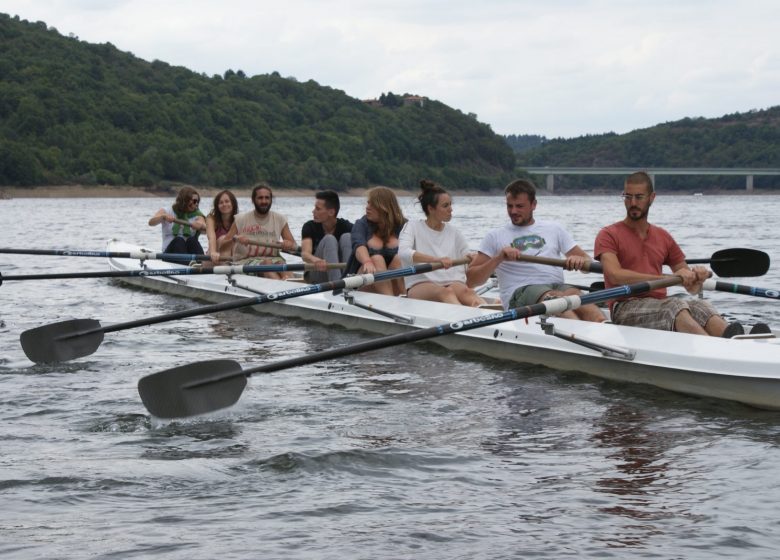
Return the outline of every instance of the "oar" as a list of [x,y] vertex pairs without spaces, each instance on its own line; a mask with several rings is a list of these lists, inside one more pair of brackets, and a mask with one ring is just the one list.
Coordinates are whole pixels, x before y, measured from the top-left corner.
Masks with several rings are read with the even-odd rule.
[[[762,257],[755,258],[750,254],[755,250],[747,249],[730,249],[724,251],[744,251],[745,260],[734,257],[727,260],[720,260],[712,259],[710,264],[713,271],[724,277],[731,276],[758,276],[765,273],[768,268],[768,256],[760,251],[754,251],[766,257],[766,263]],[[721,291],[774,299],[780,299],[780,291],[776,290],[724,282],[711,278],[703,282],[702,289],[716,291]],[[566,267],[566,260],[532,256],[521,255],[518,260],[533,262],[560,267]],[[605,287],[603,282],[594,282],[590,287],[576,286],[581,289],[591,290],[601,290]],[[596,262],[590,262],[589,271],[594,272],[602,272],[601,264]]]
[[464,331],[543,314],[553,315],[588,304],[600,302],[619,297],[629,296],[680,283],[681,279],[677,276],[622,286],[580,296],[566,296],[502,312],[470,318],[465,320],[379,338],[340,348],[335,348],[312,354],[245,369],[238,362],[231,360],[216,360],[197,362],[158,372],[139,379],[138,388],[143,404],[152,415],[161,418],[178,418],[202,414],[230,406],[237,401],[244,389],[247,377],[257,373],[267,373],[351,355]]
[[[316,270],[316,265],[309,263],[293,263],[291,264],[263,265],[227,265],[208,268],[191,267],[174,269],[152,269],[128,271],[103,271],[76,273],[60,273],[17,275],[4,276],[0,272],[0,286],[5,281],[62,279],[137,277],[211,274],[260,274],[268,272],[303,271]],[[327,269],[342,269],[346,268],[346,263],[327,263]]]
[[283,244],[275,242],[265,241],[260,241],[248,239],[244,244],[252,245],[276,249],[289,254],[300,256],[302,250],[300,246],[296,246],[293,250],[288,250],[284,248]]
[[725,282],[710,278],[703,282],[703,289],[748,295],[773,299],[780,299],[780,290],[762,288]]
[[195,229],[192,223],[186,220],[178,218],[173,218],[173,222],[178,224],[191,227],[193,230]]
[[[20,342],[25,353],[30,360],[37,363],[56,363],[89,355],[95,352],[102,342],[105,333],[113,332],[211,313],[234,309],[339,289],[356,289],[377,282],[427,272],[441,268],[441,263],[425,263],[409,267],[344,278],[339,280],[304,286],[278,292],[245,298],[137,320],[104,327],[96,319],[73,319],[45,325],[23,332],[20,336]],[[463,259],[453,264],[466,264],[467,260]]]
[[[715,252],[709,260],[710,267],[719,277],[752,277],[764,275],[768,271],[770,262],[769,257],[766,253],[753,249],[736,248],[732,249],[726,249]],[[565,267],[566,260],[520,254],[517,260],[561,267]],[[600,262],[590,261],[583,270],[587,272],[603,273],[603,268]],[[703,261],[708,259],[698,259]]]
[[158,253],[145,250],[125,252],[86,251],[80,250],[50,250],[26,249],[0,248],[0,253],[9,254],[43,255],[52,256],[66,256],[89,257],[112,258],[124,258],[145,260],[150,259],[159,260],[174,261],[178,260],[187,262],[192,261],[207,261],[212,259],[209,255],[186,254],[170,253]]

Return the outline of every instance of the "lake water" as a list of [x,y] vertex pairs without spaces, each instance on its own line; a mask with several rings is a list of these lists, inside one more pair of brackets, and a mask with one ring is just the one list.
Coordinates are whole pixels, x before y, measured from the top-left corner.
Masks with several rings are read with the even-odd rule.
[[[45,366],[31,364],[18,345],[21,331],[69,318],[96,318],[107,324],[193,307],[193,301],[128,288],[107,279],[6,282],[0,287],[0,550],[2,558],[230,558],[381,559],[414,558],[479,559],[512,558],[776,558],[780,550],[777,504],[780,500],[780,414],[720,401],[697,399],[649,387],[608,382],[581,374],[501,362],[428,344],[386,350],[252,378],[237,406],[212,417],[164,424],[151,421],[139,399],[135,383],[144,375],[197,360],[231,357],[248,366],[367,339],[374,335],[250,313],[230,312],[108,334],[96,354],[65,364]],[[1,247],[103,250],[106,238],[115,237],[160,249],[159,229],[146,226],[147,218],[169,200],[145,199],[0,199]],[[672,231],[689,257],[707,257],[720,248],[753,246],[780,260],[780,197],[658,196],[650,220]],[[561,221],[589,253],[599,228],[624,216],[619,197],[541,197],[535,217]],[[455,197],[455,220],[475,249],[485,231],[506,221],[502,197]],[[0,255],[1,274],[109,269],[103,259]],[[717,293],[711,297],[723,313],[750,323],[760,320],[777,326],[777,301]],[[286,214],[297,239],[314,202],[307,198],[277,198],[273,208]],[[768,276],[739,281],[767,288],[780,287],[780,266],[773,264]],[[363,199],[345,198],[341,215],[353,220],[363,214]],[[401,201],[409,218],[422,215],[411,197]],[[586,284],[599,278],[577,274],[569,279]]]

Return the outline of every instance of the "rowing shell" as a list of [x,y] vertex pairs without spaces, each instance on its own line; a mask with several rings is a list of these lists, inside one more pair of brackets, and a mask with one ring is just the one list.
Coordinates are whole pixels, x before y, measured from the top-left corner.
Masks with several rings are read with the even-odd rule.
[[[735,401],[761,408],[780,410],[780,338],[725,339],[550,317],[516,321],[430,340],[449,349],[471,351],[502,360],[541,365],[564,371],[579,371],[609,380],[646,384],[686,394]],[[495,311],[360,292],[347,292],[342,294],[320,293],[254,307],[255,311],[385,334],[449,323],[463,322]],[[235,274],[230,283],[224,275],[200,276],[151,276],[123,278],[118,281],[162,292],[217,302],[296,288],[297,283]],[[171,268],[171,263],[110,258],[110,267],[116,270],[137,270],[144,266],[151,268]],[[108,252],[139,251],[139,247],[114,240],[108,243]]]

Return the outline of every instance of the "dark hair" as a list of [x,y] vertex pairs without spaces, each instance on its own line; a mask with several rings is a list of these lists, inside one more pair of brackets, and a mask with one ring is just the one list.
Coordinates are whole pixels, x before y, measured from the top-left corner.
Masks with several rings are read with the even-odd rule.
[[531,202],[535,201],[536,193],[536,187],[531,181],[523,179],[518,179],[508,184],[505,188],[505,194],[513,197],[517,197],[521,194],[527,194],[530,203]]
[[228,195],[232,205],[231,218],[231,224],[232,224],[234,217],[238,212],[238,203],[234,194],[229,190],[223,190],[216,194],[213,201],[213,205],[212,209],[208,214],[218,221],[222,219],[222,217],[218,207],[220,198],[224,195]]
[[338,194],[332,190],[327,190],[323,191],[315,192],[315,198],[319,199],[324,201],[324,204],[327,209],[334,209],[337,216],[340,209],[340,202]]
[[175,201],[172,206],[174,213],[179,214],[183,214],[187,212],[188,205],[193,196],[197,196],[200,200],[200,196],[194,188],[189,186],[185,186],[180,189],[178,193]]
[[252,191],[251,198],[252,202],[254,203],[255,196],[258,190],[264,189],[268,190],[271,196],[272,201],[273,199],[273,193],[271,187],[267,184],[262,182],[255,185]]
[[654,192],[653,183],[651,177],[647,173],[643,171],[639,171],[631,174],[627,178],[625,182],[626,185],[630,184],[635,185],[643,185],[647,186],[649,194]]
[[429,216],[429,207],[437,207],[439,196],[442,194],[448,194],[444,188],[438,184],[428,179],[424,179],[420,181],[421,194],[417,198],[426,216]]

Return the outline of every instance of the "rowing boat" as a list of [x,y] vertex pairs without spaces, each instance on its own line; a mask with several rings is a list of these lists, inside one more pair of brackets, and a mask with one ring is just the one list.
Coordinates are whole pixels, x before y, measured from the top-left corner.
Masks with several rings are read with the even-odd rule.
[[[647,384],[690,395],[730,400],[765,409],[780,409],[780,339],[774,337],[725,339],[550,317],[534,317],[435,338],[430,340],[449,349],[474,352],[502,360],[543,365],[557,370],[582,372],[613,381]],[[341,293],[317,293],[253,307],[256,311],[384,334],[431,327],[445,323],[456,323],[493,313],[491,309],[479,309],[347,290]],[[137,276],[122,278],[118,281],[157,291],[215,302],[285,291],[298,287],[298,283],[238,274],[229,276],[215,274],[191,276]],[[109,258],[113,270],[170,269],[172,263],[126,258]],[[137,252],[142,248],[112,239],[107,245],[110,252]]]

